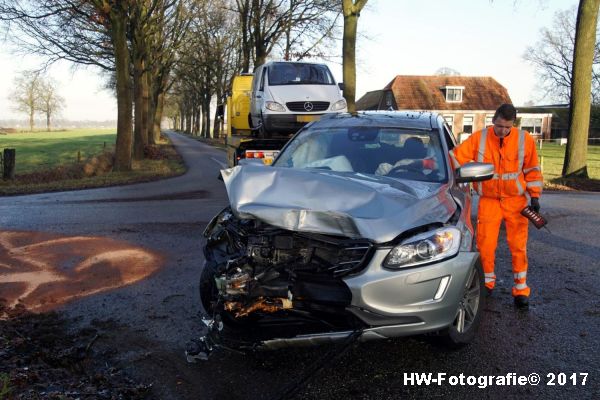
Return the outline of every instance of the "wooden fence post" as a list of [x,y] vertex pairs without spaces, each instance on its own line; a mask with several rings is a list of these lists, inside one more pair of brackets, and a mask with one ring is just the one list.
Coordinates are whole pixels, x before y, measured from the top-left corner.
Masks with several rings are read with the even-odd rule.
[[3,154],[3,162],[4,166],[3,171],[3,180],[14,180],[15,176],[15,167],[16,149],[4,149]]

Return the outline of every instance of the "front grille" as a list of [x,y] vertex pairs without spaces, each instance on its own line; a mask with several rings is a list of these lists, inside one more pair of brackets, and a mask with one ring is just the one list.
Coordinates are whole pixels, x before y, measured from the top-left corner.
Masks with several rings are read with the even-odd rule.
[[304,102],[300,101],[301,102],[287,102],[286,105],[289,110],[295,112],[322,112],[328,110],[330,102],[320,101],[308,101]]
[[333,277],[340,277],[360,272],[369,262],[373,246],[370,242],[362,240],[345,239],[317,234],[306,234],[296,233],[295,237],[303,237],[309,240],[301,244],[305,247],[312,249],[310,264],[316,268],[315,272],[325,273],[333,275]]

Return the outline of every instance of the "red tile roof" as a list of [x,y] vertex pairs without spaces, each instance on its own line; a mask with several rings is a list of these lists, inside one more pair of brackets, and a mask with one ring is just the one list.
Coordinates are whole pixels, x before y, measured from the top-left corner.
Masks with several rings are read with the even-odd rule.
[[[392,90],[395,98],[398,109],[419,110],[496,110],[502,103],[512,103],[506,89],[494,79],[490,77],[444,76],[415,76],[397,75],[383,90]],[[464,86],[462,102],[446,102],[444,87],[448,86]]]

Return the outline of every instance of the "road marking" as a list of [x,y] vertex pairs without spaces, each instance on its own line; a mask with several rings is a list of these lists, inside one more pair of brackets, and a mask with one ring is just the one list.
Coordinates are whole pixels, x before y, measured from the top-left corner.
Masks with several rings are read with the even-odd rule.
[[223,162],[214,158],[215,157],[211,157],[211,159],[217,163],[223,168],[227,168],[227,167],[226,163]]

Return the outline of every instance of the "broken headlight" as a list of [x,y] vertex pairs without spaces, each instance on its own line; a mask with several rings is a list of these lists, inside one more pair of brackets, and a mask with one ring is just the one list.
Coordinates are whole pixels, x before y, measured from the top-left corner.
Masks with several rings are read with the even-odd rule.
[[403,268],[437,261],[451,257],[457,254],[460,248],[461,236],[461,232],[457,229],[453,227],[445,227],[409,238],[399,245],[393,248],[384,260],[383,266],[391,269]]

